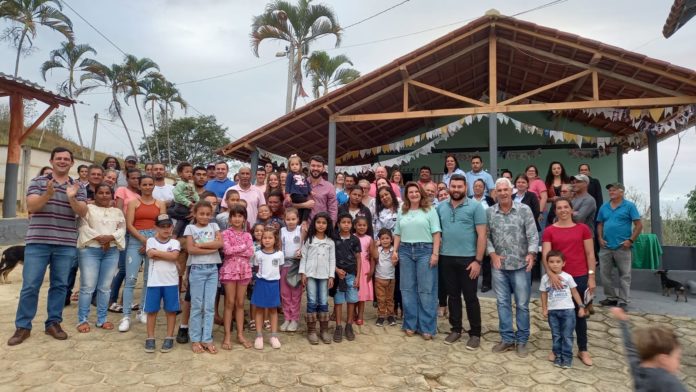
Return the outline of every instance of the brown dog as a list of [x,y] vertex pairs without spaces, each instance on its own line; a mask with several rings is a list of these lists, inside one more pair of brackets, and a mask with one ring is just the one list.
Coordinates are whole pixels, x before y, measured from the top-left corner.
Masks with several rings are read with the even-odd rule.
[[24,256],[25,246],[18,245],[7,248],[3,253],[0,259],[0,277],[1,283],[8,284],[12,282],[8,280],[9,273],[13,271],[16,266],[24,263]]

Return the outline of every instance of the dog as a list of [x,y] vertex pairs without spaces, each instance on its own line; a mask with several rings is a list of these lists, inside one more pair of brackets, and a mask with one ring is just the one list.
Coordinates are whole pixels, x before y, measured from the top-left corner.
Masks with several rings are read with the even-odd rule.
[[0,259],[0,276],[2,280],[2,283],[8,284],[12,282],[8,280],[8,276],[14,269],[18,264],[24,264],[24,258],[25,246],[18,245],[7,248],[3,253]]
[[686,287],[681,283],[677,281],[669,279],[667,275],[669,270],[658,270],[655,274],[660,276],[663,296],[671,296],[672,290],[676,295],[675,301],[679,302],[679,297],[682,296],[684,297],[684,302],[688,302],[687,293]]

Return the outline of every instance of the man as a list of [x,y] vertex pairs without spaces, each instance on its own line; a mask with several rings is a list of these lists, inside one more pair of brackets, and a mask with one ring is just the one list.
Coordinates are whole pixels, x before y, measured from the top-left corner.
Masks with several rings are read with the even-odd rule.
[[228,178],[229,167],[227,163],[223,161],[220,161],[215,164],[215,176],[213,179],[209,179],[205,187],[206,190],[215,193],[221,203],[225,193],[225,192],[232,187],[235,186],[235,182]]
[[[599,303],[604,306],[618,306],[626,310],[629,299],[631,279],[631,268],[632,258],[631,247],[642,231],[642,224],[639,213],[634,203],[624,199],[625,186],[619,182],[606,185],[610,200],[602,205],[597,216],[597,235],[600,246],[599,256],[600,262],[601,279],[606,298]],[[620,284],[619,295],[617,295],[612,283],[612,272],[615,266],[618,272]]]
[[595,226],[595,218],[597,207],[594,199],[587,191],[590,181],[588,176],[582,174],[578,174],[571,178],[575,195],[572,200],[573,208],[573,220],[577,223],[582,223],[586,224],[594,236]]
[[344,185],[342,190],[338,192],[336,196],[338,205],[340,206],[348,203],[349,199],[348,190],[354,186],[358,184],[357,176],[353,174],[344,174]]
[[475,155],[470,159],[471,170],[465,174],[466,176],[468,187],[468,195],[470,198],[474,194],[473,190],[473,186],[474,182],[478,179],[482,179],[486,185],[485,189],[484,194],[493,197],[493,191],[495,186],[494,181],[491,175],[487,172],[483,170],[483,162],[481,156]]
[[206,169],[207,179],[210,180],[214,179],[216,176],[216,165],[213,163],[209,163],[211,164],[208,164]]
[[594,198],[596,206],[602,206],[603,202],[603,197],[601,185],[599,181],[595,178],[591,177],[591,173],[589,164],[585,163],[581,163],[578,168],[579,173],[584,175],[589,178],[589,183],[587,191],[590,195]]
[[116,188],[123,187],[127,187],[127,174],[128,170],[137,168],[138,161],[136,156],[130,155],[125,158],[124,164],[124,168],[119,174],[117,181]]
[[[374,171],[375,175],[375,180],[371,183],[369,192],[369,196],[376,197],[376,183],[379,178],[382,178],[388,181],[392,188],[392,189],[397,197],[401,197],[399,185],[389,181],[388,172],[386,168],[382,166],[378,166]],[[344,189],[347,189],[347,184],[344,184]]]
[[462,321],[462,310],[461,297],[464,296],[467,314],[470,325],[469,338],[466,344],[466,349],[475,350],[480,346],[481,328],[481,317],[480,306],[477,294],[477,282],[487,242],[486,235],[487,226],[486,214],[482,205],[466,197],[467,188],[465,175],[453,174],[449,182],[449,199],[443,201],[437,206],[442,232],[439,266],[441,279],[439,284],[444,284],[446,293],[448,297],[449,317],[451,332],[445,339],[444,343],[449,345],[460,339],[463,332]]
[[194,187],[199,196],[206,192],[205,186],[208,181],[207,169],[202,166],[197,166],[193,168],[193,179]]
[[78,235],[75,215],[84,215],[87,211],[85,190],[74,180],[67,175],[74,164],[72,151],[62,147],[55,147],[51,153],[50,160],[53,172],[51,175],[37,177],[30,182],[27,192],[27,206],[30,213],[29,226],[25,240],[26,245],[22,287],[15,319],[16,332],[8,341],[9,346],[19,345],[30,336],[32,321],[36,314],[40,289],[48,266],[50,265],[50,284],[47,303],[47,319],[45,323],[45,333],[61,341],[69,337],[61,327],[63,309],[66,296],[69,272],[77,256],[76,244]]
[[[533,214],[530,208],[524,204],[512,202],[512,184],[507,178],[499,178],[494,185],[499,202],[486,210],[489,227],[487,250],[491,258],[493,285],[496,296],[500,330],[502,341],[493,347],[493,352],[499,353],[515,349],[520,357],[528,356],[527,342],[530,334],[529,301],[531,289],[531,273],[538,249],[539,239]],[[513,332],[511,297],[515,295],[517,332]]]
[[437,207],[438,203],[437,194],[437,185],[432,181],[427,183],[423,186],[423,187],[430,200],[430,202],[433,207]]
[[146,162],[144,166],[144,171],[145,175],[150,176],[152,177],[153,175],[152,171],[153,165],[154,164],[150,162]]
[[430,167],[426,166],[422,166],[419,170],[419,178],[418,183],[421,187],[425,188],[425,185],[431,182],[432,182],[432,173]]
[[325,169],[325,161],[323,157],[317,155],[310,157],[309,176],[312,192],[312,198],[305,203],[292,204],[296,208],[311,208],[310,217],[311,220],[317,212],[327,212],[335,225],[337,216],[338,206],[335,188],[331,183],[323,179],[322,174]]
[[93,164],[88,167],[88,183],[85,187],[86,195],[86,199],[87,203],[94,203],[96,190],[97,186],[102,183],[103,179],[103,174],[104,170],[101,166]]
[[152,168],[154,184],[155,184],[152,195],[155,199],[164,201],[169,207],[173,203],[174,197],[173,192],[174,186],[165,182],[166,169],[164,163],[154,163]]
[[[239,192],[240,198],[246,201],[247,217],[247,221],[251,227],[257,220],[258,208],[266,203],[264,193],[257,187],[251,184],[251,169],[247,167],[240,168],[238,173],[239,177],[239,183],[229,188]],[[222,204],[224,208],[228,207],[226,202],[223,198]],[[215,167],[217,172],[219,167]],[[216,175],[216,181],[218,178]]]
[[259,167],[256,172],[256,177],[255,186],[263,193],[265,193],[266,189],[266,176],[267,174],[264,167]]

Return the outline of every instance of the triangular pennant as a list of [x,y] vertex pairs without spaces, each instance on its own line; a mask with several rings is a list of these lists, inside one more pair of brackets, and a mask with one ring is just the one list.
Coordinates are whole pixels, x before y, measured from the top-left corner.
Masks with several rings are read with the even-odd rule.
[[650,115],[654,122],[658,122],[664,112],[664,108],[653,108],[648,110],[650,114]]

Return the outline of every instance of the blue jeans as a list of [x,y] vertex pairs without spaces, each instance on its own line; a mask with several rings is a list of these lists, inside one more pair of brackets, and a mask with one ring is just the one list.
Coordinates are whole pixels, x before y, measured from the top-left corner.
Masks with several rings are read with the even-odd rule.
[[309,277],[308,276],[306,289],[307,297],[307,314],[318,313],[324,313],[328,312],[328,279],[317,279]]
[[[109,304],[118,302],[119,292],[124,281],[125,277],[125,270],[126,250],[124,249],[119,252],[117,273],[115,274],[111,283],[111,292],[109,300]],[[126,233],[126,247],[130,236]]]
[[429,266],[433,250],[432,243],[401,243],[399,247],[400,289],[402,294],[403,318],[402,329],[435,335],[437,330],[438,284],[438,268]]
[[[499,319],[499,328],[503,343],[511,343],[526,344],[529,338],[530,332],[530,322],[528,305],[531,291],[531,272],[526,272],[526,267],[516,270],[503,270],[492,268],[492,274],[493,286],[496,296]],[[516,335],[513,330],[512,321],[512,311],[511,296],[514,295],[516,307],[516,322],[517,330]]]
[[[144,260],[143,287],[141,294],[140,308],[143,309],[146,295],[148,267],[149,267],[149,261],[146,255],[140,253],[140,249],[144,244],[132,235],[127,242],[125,267],[125,285],[123,293],[123,317],[130,317],[133,300],[134,290],[136,285],[140,267]],[[140,233],[147,238],[153,237],[154,233],[152,230],[141,230]]]
[[218,269],[216,264],[195,264],[190,266],[189,279],[189,288],[191,296],[191,301],[189,324],[189,335],[192,342],[212,343],[213,339],[212,332],[214,318],[215,298],[217,290],[218,280]]
[[52,324],[62,322],[62,313],[65,302],[69,272],[77,255],[76,248],[72,246],[41,244],[27,244],[25,250],[25,260],[22,274],[23,282],[16,314],[15,324],[16,328],[32,329],[32,321],[37,311],[39,292],[48,266],[50,265],[50,284],[47,301],[47,319],[45,323],[46,328]]
[[565,365],[569,366],[572,364],[573,352],[573,333],[575,328],[576,316],[575,309],[565,309],[561,310],[548,310],[548,321],[552,332],[553,346],[552,350],[556,357],[555,362],[560,365]]
[[108,303],[110,291],[110,285],[117,268],[119,251],[116,247],[111,247],[106,252],[100,247],[86,247],[79,250],[79,257],[80,283],[78,307],[78,324],[88,322],[88,318],[93,294],[97,290],[97,320],[96,325],[101,326],[106,320]]

